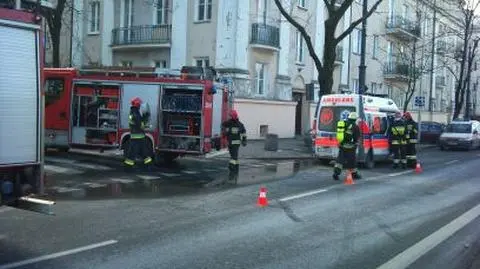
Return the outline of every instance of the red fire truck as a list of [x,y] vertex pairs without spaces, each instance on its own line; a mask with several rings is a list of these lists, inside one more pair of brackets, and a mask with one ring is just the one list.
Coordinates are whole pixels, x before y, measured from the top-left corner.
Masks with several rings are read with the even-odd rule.
[[101,149],[118,148],[125,149],[129,142],[129,133],[128,118],[131,98],[138,97],[142,99],[151,115],[147,135],[154,157],[170,161],[182,155],[202,155],[223,149],[227,146],[227,142],[221,135],[221,123],[226,120],[231,106],[231,95],[226,85],[217,81],[215,72],[212,68],[183,67],[181,71],[175,72],[171,70],[150,68],[122,68],[110,67],[101,69],[45,68],[46,106],[46,146],[63,150],[78,147],[85,147]]
[[43,193],[44,178],[43,127],[44,112],[43,105],[42,86],[43,43],[43,33],[41,27],[42,17],[38,15],[39,8],[49,8],[53,7],[47,2],[36,2],[18,0],[0,5],[0,145],[0,205],[12,206],[39,212],[49,213],[54,202],[41,199],[38,195]]

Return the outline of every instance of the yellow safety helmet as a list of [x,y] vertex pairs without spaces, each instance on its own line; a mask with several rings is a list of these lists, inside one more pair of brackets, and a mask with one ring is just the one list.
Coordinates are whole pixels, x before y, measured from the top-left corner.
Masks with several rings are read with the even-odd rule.
[[354,120],[358,119],[358,116],[356,112],[350,112],[348,116],[348,119]]

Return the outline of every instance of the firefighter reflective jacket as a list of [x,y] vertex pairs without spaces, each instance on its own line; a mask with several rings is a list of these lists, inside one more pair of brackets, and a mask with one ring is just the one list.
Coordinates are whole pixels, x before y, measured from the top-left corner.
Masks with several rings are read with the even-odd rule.
[[341,120],[337,124],[337,130],[336,134],[337,140],[340,146],[341,147],[347,149],[353,149],[357,146],[360,135],[360,129],[355,123]]
[[129,126],[131,134],[130,137],[132,139],[141,139],[145,138],[145,130],[144,132],[145,124],[139,110],[137,107],[131,107],[130,113],[129,116]]
[[246,144],[246,140],[247,138],[246,134],[246,130],[243,124],[238,120],[236,120],[230,119],[222,124],[223,130],[224,135],[227,137],[229,146],[234,145]]
[[406,139],[407,143],[411,144],[415,144],[417,143],[418,131],[418,125],[414,120],[410,119],[411,120],[406,121]]
[[402,120],[394,120],[391,125],[389,129],[389,136],[391,140],[391,144],[394,145],[401,145],[406,144],[406,125],[404,121]]

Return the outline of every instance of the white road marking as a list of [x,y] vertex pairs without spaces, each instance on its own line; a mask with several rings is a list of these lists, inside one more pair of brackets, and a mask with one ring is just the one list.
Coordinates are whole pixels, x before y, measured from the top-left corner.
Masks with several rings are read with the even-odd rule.
[[377,269],[402,269],[406,268],[428,252],[447,239],[452,235],[477,218],[480,214],[480,204],[479,204],[446,225],[396,256],[384,264],[378,267]]
[[101,170],[105,171],[108,170],[112,170],[113,168],[101,165],[94,164],[84,163],[74,160],[65,159],[50,157],[49,156],[46,160],[51,162],[63,164],[67,164],[83,168],[88,169],[97,170]]
[[256,167],[255,168],[263,167],[266,165],[256,164],[250,164],[246,166]]
[[449,161],[445,163],[445,165],[449,165],[460,161],[458,160],[451,160],[453,161]]
[[81,191],[81,189],[76,188],[60,187],[52,187],[51,189],[55,190],[58,193],[64,193],[76,191]]
[[156,176],[142,175],[138,175],[136,176],[144,180],[150,180],[159,179],[162,177]]
[[94,249],[114,244],[118,243],[118,240],[110,240],[106,241],[81,247],[65,251],[55,253],[41,256],[17,262],[1,265],[0,264],[0,269],[9,269],[37,263],[42,261],[49,260],[83,252]]
[[169,177],[179,176],[181,174],[175,173],[158,173],[164,176]]
[[56,173],[67,174],[80,174],[84,172],[71,168],[66,168],[54,165],[46,164],[44,167],[46,172]]
[[405,171],[394,173],[387,174],[386,176],[391,177],[396,177],[396,176],[408,174],[413,172],[413,170],[408,170],[406,171]]
[[199,172],[197,171],[184,170],[186,171],[181,171],[184,173],[193,175],[194,174],[199,174]]
[[209,172],[216,172],[219,170],[217,169],[202,169],[203,171],[208,173]]
[[111,181],[121,183],[127,184],[136,182],[135,181],[135,180],[128,179],[116,178],[110,178]]
[[228,153],[228,150],[224,149],[222,150],[216,152],[210,153],[209,153],[205,155],[205,158],[212,158],[218,156],[223,155]]
[[103,184],[95,183],[87,182],[83,184],[86,185],[91,188],[97,188],[106,187],[107,185],[108,184]]
[[321,193],[329,191],[326,189],[320,189],[318,190],[312,191],[296,195],[285,197],[278,200],[284,202],[287,201],[288,201],[305,197]]

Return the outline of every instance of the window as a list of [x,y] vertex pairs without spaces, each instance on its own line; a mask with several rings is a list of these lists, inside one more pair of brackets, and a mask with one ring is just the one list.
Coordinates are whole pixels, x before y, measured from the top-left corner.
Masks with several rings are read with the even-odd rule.
[[196,58],[194,61],[195,66],[200,67],[208,67],[210,66],[209,59],[208,57],[204,57],[202,58]]
[[211,20],[212,16],[212,0],[197,0],[197,18],[196,16],[197,21],[207,21]]
[[358,92],[359,88],[359,80],[357,79],[353,79],[352,82],[352,91],[356,93]]
[[304,40],[300,32],[297,32],[296,39],[297,39],[296,44],[296,62],[299,63],[304,63],[304,49],[305,45],[304,44]]
[[256,94],[260,95],[264,95],[266,90],[266,84],[267,86],[266,79],[266,68],[265,64],[261,63],[256,63],[255,67],[256,71],[255,82],[256,80]]
[[132,61],[121,61],[120,65],[124,67],[132,67],[133,65]]
[[377,91],[377,83],[373,82],[372,81],[371,86],[370,92],[372,93],[376,93]]
[[388,121],[386,117],[380,116],[374,116],[373,119],[372,130],[373,134],[385,134],[388,128]]
[[171,0],[157,0],[156,11],[156,19],[155,24],[158,25],[163,25],[168,24],[168,20],[169,20],[168,16],[169,8],[169,1]]
[[64,79],[62,78],[48,78],[45,83],[45,105],[47,106],[51,104],[60,99],[62,94],[64,91]]
[[378,55],[379,45],[379,37],[378,35],[374,35],[373,38],[372,55],[372,57],[373,59],[377,59]]
[[153,64],[155,68],[167,68],[167,61],[165,60],[156,60],[158,61],[154,61]]
[[307,6],[306,4],[307,0],[298,0],[298,1],[297,5],[302,8],[305,8],[306,10]]
[[93,1],[91,2],[90,3],[90,12],[89,17],[90,22],[89,27],[89,34],[98,34],[100,31],[100,2],[98,1]]
[[352,52],[358,54],[360,53],[361,47],[361,30],[357,29],[354,29],[352,33],[353,33],[352,40]]
[[121,23],[121,27],[131,27],[133,24],[134,4],[134,0],[122,0],[122,6],[121,11],[123,7],[123,10]]

